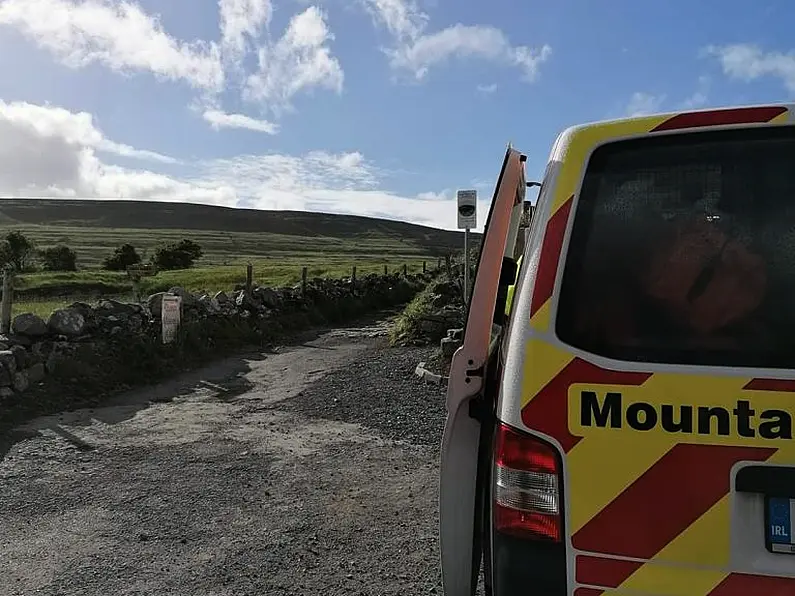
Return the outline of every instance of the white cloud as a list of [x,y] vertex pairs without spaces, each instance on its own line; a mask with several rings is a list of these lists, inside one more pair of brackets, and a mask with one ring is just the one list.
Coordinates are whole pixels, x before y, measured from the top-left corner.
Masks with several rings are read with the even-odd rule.
[[693,109],[702,107],[706,105],[708,101],[708,97],[705,93],[697,90],[694,94],[687,98],[683,103],[683,107],[686,109]]
[[395,39],[396,47],[386,50],[392,68],[411,72],[417,81],[425,78],[431,68],[455,58],[478,58],[519,68],[523,71],[525,80],[532,81],[537,78],[539,66],[551,56],[551,47],[547,45],[537,48],[525,46],[513,46],[502,31],[494,27],[483,25],[464,25],[459,23],[432,33],[427,33],[426,28],[429,18],[412,0],[362,0],[376,21],[386,27]]
[[278,132],[278,125],[270,121],[252,118],[242,114],[233,114],[213,109],[206,109],[202,115],[203,119],[209,123],[215,130],[219,130],[223,128],[229,128],[246,129],[273,135]]
[[681,106],[685,109],[696,109],[705,106],[708,102],[708,95],[710,83],[709,78],[705,76],[699,77],[697,89],[692,95],[685,99]]
[[[187,186],[152,172],[128,169],[103,163],[98,156],[100,152],[170,164],[177,161],[154,152],[141,150],[107,139],[95,125],[93,117],[85,112],[72,112],[58,107],[34,105],[22,102],[8,103],[0,101],[0,196],[74,196],[85,197],[122,196],[140,198],[161,198],[168,187],[175,196],[182,192],[185,200],[190,200],[191,194]],[[208,197],[219,192],[216,188]]]
[[[388,218],[453,229],[456,225],[454,195],[448,190],[404,196],[381,189],[383,173],[358,152],[332,153],[317,151],[298,156],[276,154],[246,155],[181,165],[179,175],[120,166],[101,159],[100,152],[149,158],[159,155],[108,140],[96,126],[91,115],[83,112],[74,113],[59,107],[0,102],[0,196],[55,197],[156,200],[274,209],[307,210]],[[489,203],[481,200],[481,220],[485,220]]]
[[219,21],[222,37],[222,47],[236,59],[246,51],[247,39],[256,40],[263,29],[269,25],[272,15],[272,6],[270,0],[219,0]]
[[631,97],[625,109],[625,116],[641,116],[659,112],[666,97],[665,95],[654,95],[642,92],[635,92]]
[[452,197],[451,192],[448,188],[438,192],[430,191],[420,193],[417,195],[417,199],[431,201],[435,201],[450,200]]
[[284,192],[301,192],[309,190],[331,189],[338,191],[365,190],[374,189],[378,182],[378,171],[357,152],[334,154],[315,150],[302,156],[292,156],[279,154],[243,155],[232,158],[214,160],[202,164],[201,180],[206,181],[222,182],[236,188],[242,196],[253,197],[262,196],[262,190],[274,188]]
[[188,43],[179,42],[164,31],[156,18],[145,13],[136,4],[124,1],[112,4],[102,0],[3,0],[0,4],[0,24],[14,27],[40,47],[49,51],[68,67],[77,68],[97,62],[119,72],[145,71],[166,79],[184,81],[197,88],[219,90],[224,86],[224,74],[217,46],[213,43],[196,42]]
[[[658,95],[642,92],[635,92],[623,109],[621,116],[626,117],[642,116],[667,111],[666,105],[673,103],[668,101],[667,95],[663,94]],[[675,109],[684,110],[693,110],[704,107],[709,101],[708,95],[710,84],[709,78],[705,76],[700,76],[695,91],[689,96],[675,104]]]
[[[69,67],[80,68],[97,62],[119,73],[148,72],[162,79],[183,81],[205,93],[204,101],[212,105],[213,96],[240,84],[245,98],[277,113],[290,107],[291,100],[296,94],[320,87],[341,93],[344,77],[340,62],[332,55],[328,44],[334,37],[327,26],[325,14],[314,5],[293,16],[282,36],[272,43],[267,33],[272,14],[271,0],[218,0],[221,41],[178,41],[164,30],[157,16],[148,14],[134,2],[127,0],[0,0],[0,24],[14,28]],[[244,72],[243,60],[250,51],[257,51],[258,66],[254,74]],[[252,121],[246,121],[246,128],[252,128]]]
[[92,115],[85,112],[74,113],[60,107],[41,106],[23,102],[6,103],[0,99],[0,123],[16,134],[30,134],[45,139],[57,139],[71,146],[89,148],[126,157],[148,160],[171,164],[178,163],[175,159],[155,152],[136,149],[130,146],[108,140],[99,129],[95,126]]
[[477,90],[482,93],[489,94],[495,93],[498,87],[496,83],[493,84],[487,85],[479,85],[477,86]]
[[723,46],[709,46],[706,50],[707,54],[715,57],[720,61],[724,74],[732,78],[748,82],[767,76],[780,79],[789,91],[795,93],[795,52],[784,53],[775,51],[771,52],[765,52],[758,46],[751,44],[736,44]]
[[493,27],[478,25],[468,26],[457,24],[432,34],[422,35],[410,43],[388,51],[392,67],[399,70],[404,69],[412,72],[417,80],[425,78],[431,67],[441,64],[455,58],[478,58],[519,67],[523,72],[526,80],[533,81],[537,77],[539,66],[551,56],[551,48],[546,45],[537,50],[525,46],[513,47],[501,31]]
[[344,76],[340,63],[331,53],[327,43],[335,38],[325,22],[325,14],[318,8],[313,6],[296,15],[291,19],[283,36],[273,44],[259,49],[258,56],[259,70],[247,78],[244,94],[245,99],[259,102],[277,112],[291,107],[291,100],[297,93],[317,87],[325,88],[338,93],[342,91]]
[[389,32],[399,40],[414,39],[418,37],[426,27],[429,17],[421,11],[416,3],[410,0],[363,0],[364,5],[375,21],[385,26]]

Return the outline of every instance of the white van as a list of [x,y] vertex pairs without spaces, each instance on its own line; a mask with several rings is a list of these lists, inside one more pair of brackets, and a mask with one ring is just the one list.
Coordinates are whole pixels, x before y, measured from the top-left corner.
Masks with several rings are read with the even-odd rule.
[[481,569],[487,593],[499,596],[795,596],[795,448],[792,415],[795,410],[795,137],[792,105],[769,105],[658,115],[578,126],[562,132],[551,152],[522,258],[510,315],[506,317],[506,294],[517,275],[514,256],[526,186],[524,156],[511,147],[506,151],[487,222],[462,346],[453,357],[447,396],[448,415],[442,445],[440,500],[441,562],[446,596],[473,595]]

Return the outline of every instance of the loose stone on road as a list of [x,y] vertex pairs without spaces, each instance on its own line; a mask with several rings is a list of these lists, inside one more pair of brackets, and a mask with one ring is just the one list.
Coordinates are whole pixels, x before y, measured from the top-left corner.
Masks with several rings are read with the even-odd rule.
[[444,410],[441,388],[423,384],[412,374],[417,362],[428,357],[429,349],[393,349],[385,346],[386,321],[309,335],[271,352],[230,358],[162,384],[119,396],[105,407],[37,419],[0,438],[0,595],[238,595],[403,595],[440,593],[436,522],[437,460]]

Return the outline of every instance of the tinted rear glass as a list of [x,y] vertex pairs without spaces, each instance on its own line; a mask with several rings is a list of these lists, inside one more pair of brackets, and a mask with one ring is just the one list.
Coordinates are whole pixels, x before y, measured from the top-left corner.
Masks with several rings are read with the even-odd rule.
[[611,143],[598,148],[589,161],[579,199],[565,266],[557,322],[557,334],[566,343],[599,355],[626,360],[686,364],[795,368],[795,133],[788,127],[750,130],[682,134]]

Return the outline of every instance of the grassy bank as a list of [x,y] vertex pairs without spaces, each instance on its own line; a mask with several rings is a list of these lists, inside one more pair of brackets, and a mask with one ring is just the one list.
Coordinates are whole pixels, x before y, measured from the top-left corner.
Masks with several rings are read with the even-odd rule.
[[446,335],[448,329],[463,325],[464,319],[464,311],[459,290],[454,279],[446,273],[442,272],[412,299],[398,318],[390,333],[390,341],[392,345],[401,346],[435,344]]

